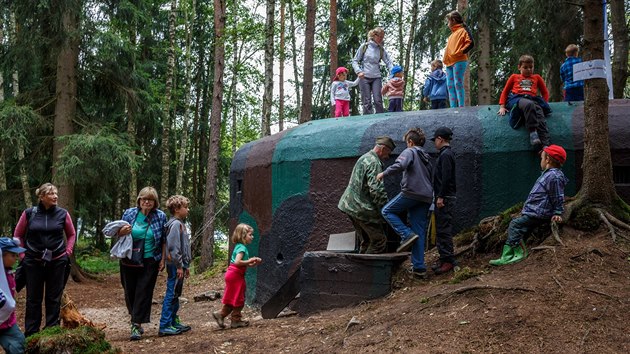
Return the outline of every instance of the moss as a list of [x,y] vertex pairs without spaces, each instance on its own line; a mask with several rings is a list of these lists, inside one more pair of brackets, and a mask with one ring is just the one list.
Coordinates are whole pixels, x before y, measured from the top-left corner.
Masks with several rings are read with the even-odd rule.
[[600,218],[598,213],[589,205],[586,205],[581,207],[573,213],[574,216],[569,220],[569,225],[576,229],[586,231],[593,231],[597,230],[600,226]]
[[476,226],[475,227],[464,230],[457,234],[454,238],[454,243],[458,246],[470,244],[473,241],[475,234],[479,232],[479,228],[480,227]]
[[524,202],[520,202],[509,208],[505,210],[499,214],[501,218],[500,229],[502,231],[506,230],[513,217],[514,214],[519,214],[521,211],[523,207]]
[[615,216],[626,223],[630,223],[630,207],[625,201],[618,197],[614,199],[612,208],[612,212],[614,216]]
[[109,354],[122,353],[119,349],[113,348],[105,339],[105,333],[101,330],[84,326],[73,329],[65,329],[58,326],[48,328],[27,338],[26,343],[27,345],[25,353],[41,354],[56,353],[91,354],[98,354],[100,353]]
[[469,267],[464,267],[459,270],[460,271],[455,272],[452,278],[449,282],[451,284],[457,284],[467,279],[471,278],[476,277],[485,273],[483,270],[478,270],[472,269]]

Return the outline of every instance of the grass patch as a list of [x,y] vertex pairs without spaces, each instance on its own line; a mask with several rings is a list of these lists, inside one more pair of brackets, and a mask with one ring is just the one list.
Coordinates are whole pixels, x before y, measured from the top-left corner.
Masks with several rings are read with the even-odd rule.
[[114,354],[121,353],[120,349],[114,348],[106,341],[104,332],[95,328],[82,326],[74,329],[65,329],[58,326],[47,328],[31,336],[26,339],[26,354],[34,353],[45,354],[51,353],[94,354]]
[[119,261],[110,257],[109,253],[99,252],[93,252],[89,254],[82,254],[77,257],[77,262],[83,270],[93,274],[101,274],[105,275],[114,274],[119,272]]

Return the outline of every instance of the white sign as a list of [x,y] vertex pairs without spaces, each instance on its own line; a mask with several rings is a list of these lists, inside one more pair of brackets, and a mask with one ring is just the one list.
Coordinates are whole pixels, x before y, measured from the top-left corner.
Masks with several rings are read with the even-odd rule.
[[599,78],[607,78],[605,61],[601,59],[589,61],[574,64],[573,69],[573,81],[585,80]]

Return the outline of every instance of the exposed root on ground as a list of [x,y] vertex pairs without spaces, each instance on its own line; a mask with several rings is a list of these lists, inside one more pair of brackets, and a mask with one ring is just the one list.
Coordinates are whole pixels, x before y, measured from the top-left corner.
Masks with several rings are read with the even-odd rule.
[[429,296],[426,300],[442,296],[446,296],[443,300],[419,309],[419,312],[429,308],[438,306],[450,299],[453,296],[457,294],[462,294],[469,291],[480,290],[494,290],[513,291],[536,292],[534,289],[525,288],[521,287],[507,287],[492,285],[472,285],[458,288],[448,292],[443,292],[439,293]]
[[106,328],[106,324],[97,324],[86,318],[80,313],[77,307],[74,303],[64,291],[62,298],[62,303],[60,315],[62,323],[62,327],[71,329],[76,328],[80,326],[87,326],[102,330]]

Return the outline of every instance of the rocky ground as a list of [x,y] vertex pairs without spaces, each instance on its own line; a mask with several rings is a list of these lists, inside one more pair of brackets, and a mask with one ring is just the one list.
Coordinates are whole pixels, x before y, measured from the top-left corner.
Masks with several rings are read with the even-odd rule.
[[[472,353],[476,352],[569,353],[589,352],[608,353],[629,353],[630,347],[630,244],[622,242],[613,243],[605,232],[587,234],[565,228],[563,235],[565,246],[556,246],[552,240],[549,247],[531,251],[530,257],[521,263],[500,268],[491,268],[486,262],[497,255],[481,255],[460,260],[464,271],[474,276],[457,283],[453,274],[432,277],[423,281],[414,280],[402,269],[395,278],[395,289],[388,297],[363,303],[353,307],[331,310],[308,316],[291,315],[271,320],[263,320],[256,310],[248,309],[245,313],[252,323],[248,328],[219,330],[210,313],[220,308],[220,301],[193,302],[194,295],[213,290],[222,291],[223,283],[222,275],[208,279],[193,275],[186,283],[183,294],[188,301],[183,303],[180,313],[182,319],[194,328],[188,333],[172,337],[157,337],[157,328],[166,275],[160,274],[154,298],[152,323],[145,326],[146,333],[141,341],[128,342],[129,325],[118,275],[81,284],[70,281],[66,289],[82,313],[93,321],[106,324],[107,339],[126,353],[352,353],[360,352],[383,353],[406,351],[412,353]],[[429,262],[436,258],[431,252],[427,257]]]

